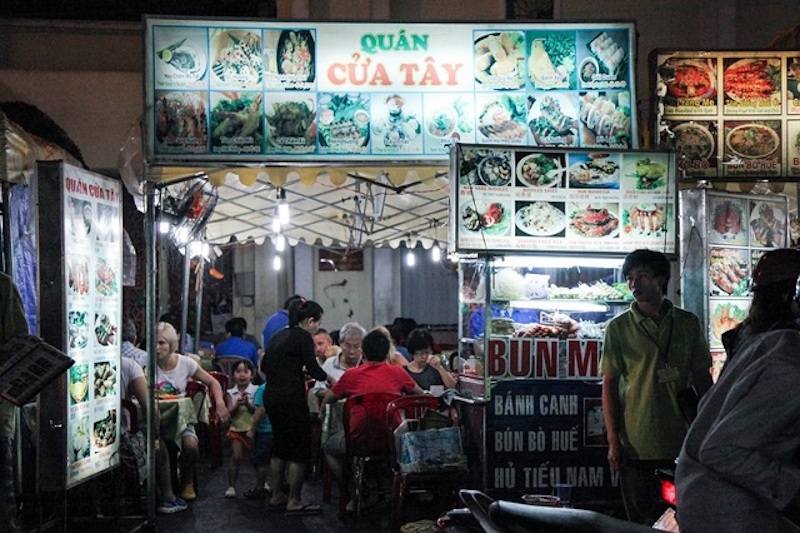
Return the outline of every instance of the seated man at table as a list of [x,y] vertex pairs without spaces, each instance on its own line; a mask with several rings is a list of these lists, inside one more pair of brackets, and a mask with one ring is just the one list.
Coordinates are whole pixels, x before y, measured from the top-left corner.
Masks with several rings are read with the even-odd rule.
[[230,356],[237,356],[248,359],[253,363],[254,368],[259,368],[259,351],[255,344],[243,338],[245,331],[242,321],[239,317],[234,317],[226,322],[225,326],[226,336],[226,340],[218,345],[215,351],[215,357]]
[[[362,357],[362,340],[367,332],[361,325],[355,322],[351,322],[344,325],[339,331],[341,342],[339,356],[327,358],[321,366],[328,376],[332,376],[334,380],[338,380],[347,370],[357,367],[361,363]],[[308,395],[309,408],[311,413],[319,413],[319,403],[324,397],[328,389],[328,383],[324,381],[317,381]]]
[[[385,392],[398,394],[423,394],[424,392],[401,366],[387,364],[391,344],[389,339],[379,331],[372,331],[363,338],[362,349],[366,362],[345,372],[327,393],[323,401],[323,406],[353,395],[376,392]],[[344,430],[331,435],[324,446],[327,463],[342,488],[347,485],[343,470],[344,458],[346,454]],[[353,425],[357,427],[366,424],[385,424],[385,420],[354,420]]]
[[315,354],[317,358],[319,365],[323,366],[326,361],[341,354],[341,347],[333,343],[333,339],[326,329],[322,328],[319,328],[314,335]]

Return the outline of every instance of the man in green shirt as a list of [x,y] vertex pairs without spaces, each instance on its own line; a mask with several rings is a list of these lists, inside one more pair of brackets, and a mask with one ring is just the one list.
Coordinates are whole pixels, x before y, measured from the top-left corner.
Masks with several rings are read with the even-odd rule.
[[[15,405],[0,396],[0,531],[19,532],[18,514],[15,498],[15,485],[13,455],[13,440],[15,433]],[[22,303],[16,287],[10,277],[0,272],[0,345],[4,344],[14,336],[28,333],[28,327],[25,317]]]
[[613,319],[606,328],[601,364],[603,378],[602,399],[609,449],[608,458],[611,469],[619,469],[623,501],[629,521],[647,524],[654,523],[663,510],[660,498],[659,483],[654,471],[658,468],[672,468],[686,434],[689,424],[679,401],[679,394],[691,387],[703,394],[711,384],[711,359],[705,331],[695,315],[677,307],[665,296],[670,278],[670,262],[663,253],[641,249],[631,252],[625,259],[622,271],[635,300],[629,309]]

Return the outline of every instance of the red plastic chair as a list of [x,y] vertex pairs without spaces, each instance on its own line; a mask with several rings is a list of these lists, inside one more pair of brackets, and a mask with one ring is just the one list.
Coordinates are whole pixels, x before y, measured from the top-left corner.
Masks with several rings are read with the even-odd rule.
[[[209,445],[211,464],[212,467],[216,467],[221,466],[223,461],[222,454],[222,445],[227,429],[224,425],[219,424],[216,419],[216,401],[213,395],[209,394],[210,405],[209,412]],[[228,387],[229,377],[222,372],[216,371],[209,371],[208,373],[219,382],[221,388],[224,395]]]
[[393,470],[394,474],[392,494],[392,500],[394,504],[392,512],[391,531],[399,533],[403,516],[405,499],[412,486],[423,488],[433,488],[440,497],[439,501],[443,511],[450,508],[454,491],[463,473],[456,471],[421,472],[402,472],[398,463],[394,431],[406,420],[420,420],[428,410],[434,410],[438,412],[446,411],[452,421],[452,425],[458,426],[458,413],[456,409],[448,406],[437,396],[423,395],[403,396],[389,403],[385,414],[387,427],[391,435],[390,444]]
[[392,437],[384,423],[387,405],[401,396],[396,394],[380,392],[381,393],[368,393],[352,396],[346,400],[343,410],[343,424],[345,431],[346,453],[352,459],[355,494],[354,500],[356,517],[360,516],[363,495],[364,479],[367,462],[377,463],[382,462],[388,467],[391,461],[391,445]]

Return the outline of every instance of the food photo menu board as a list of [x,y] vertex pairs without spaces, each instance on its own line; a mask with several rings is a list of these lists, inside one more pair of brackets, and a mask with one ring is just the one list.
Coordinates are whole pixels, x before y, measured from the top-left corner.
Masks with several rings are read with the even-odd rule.
[[507,251],[625,253],[637,248],[657,249],[669,254],[675,253],[677,216],[676,207],[676,167],[674,154],[663,152],[596,150],[569,150],[510,147],[489,148],[477,145],[455,145],[451,155],[451,183],[458,183],[451,190],[451,231],[455,238],[456,251],[469,253]]
[[673,148],[680,154],[679,167],[684,177],[705,180],[719,178],[738,180],[767,179],[774,177],[791,180],[800,179],[800,51],[674,51],[656,50],[651,57],[656,89],[656,142]]
[[719,193],[708,196],[706,217],[707,224],[708,261],[706,273],[708,290],[709,343],[715,359],[715,368],[719,367],[724,359],[724,351],[721,339],[722,334],[742,322],[747,316],[750,300],[749,284],[753,269],[764,252],[770,249],[788,246],[788,200],[784,197],[766,197],[762,195],[728,195]]
[[430,160],[446,160],[450,146],[456,142],[548,146],[637,148],[638,144],[634,66],[635,29],[633,23],[541,23],[476,25],[450,24],[277,23],[146,18],[146,146],[149,161],[194,160]]
[[64,279],[67,312],[66,352],[75,362],[67,373],[67,486],[68,488],[119,463],[120,384],[122,231],[120,182],[65,164],[63,184],[63,223],[65,260]]

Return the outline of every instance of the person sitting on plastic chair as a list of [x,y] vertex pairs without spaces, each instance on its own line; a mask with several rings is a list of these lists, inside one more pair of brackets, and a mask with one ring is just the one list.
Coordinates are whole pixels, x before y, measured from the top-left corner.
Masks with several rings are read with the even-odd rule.
[[[386,364],[390,348],[390,340],[379,331],[372,331],[363,338],[362,347],[365,362],[361,365],[345,372],[328,392],[323,400],[323,407],[344,398],[359,394],[378,392],[401,394],[423,394],[424,392],[413,380],[403,367]],[[346,486],[344,474],[344,459],[346,455],[345,436],[343,430],[328,439],[324,446],[325,457],[332,473],[342,487]],[[383,425],[385,421],[355,420],[352,425],[379,423]]]

